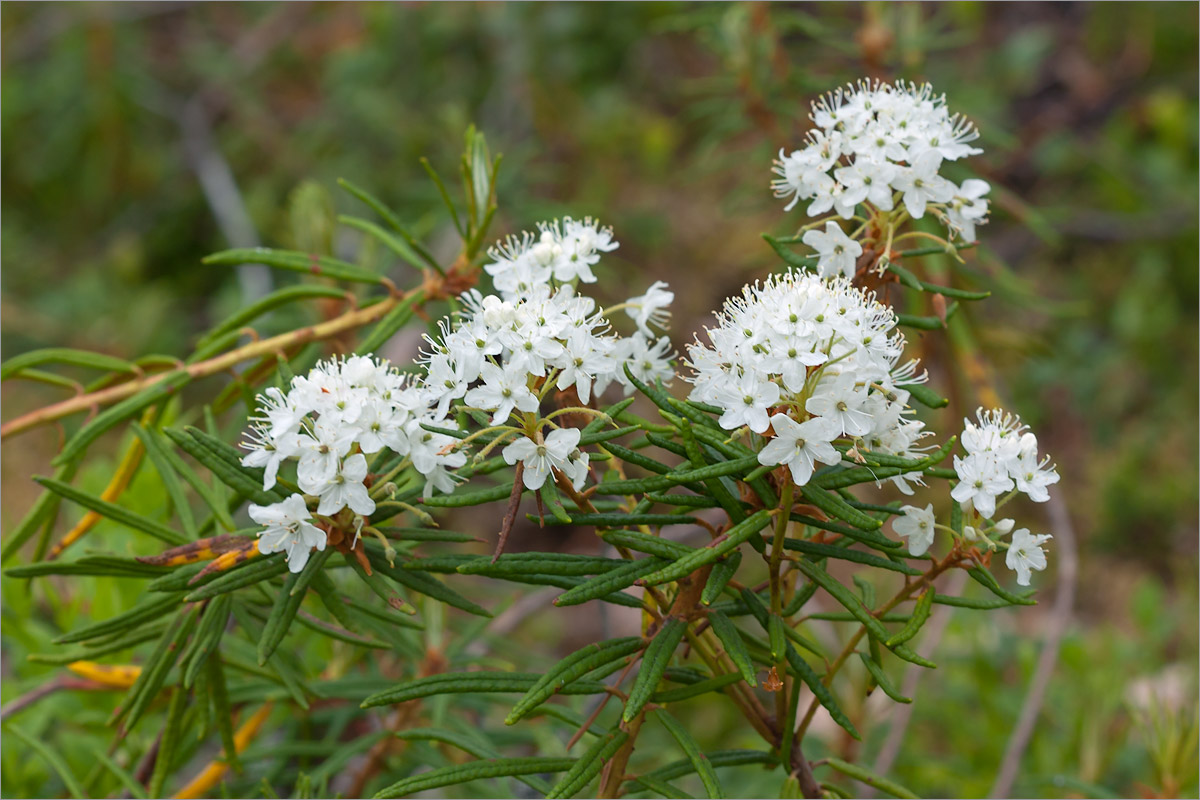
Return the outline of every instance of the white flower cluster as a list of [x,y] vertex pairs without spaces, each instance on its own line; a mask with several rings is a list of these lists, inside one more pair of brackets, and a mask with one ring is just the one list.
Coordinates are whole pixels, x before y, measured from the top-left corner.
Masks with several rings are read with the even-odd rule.
[[[1042,546],[1052,536],[1032,534],[1024,528],[1014,530],[1015,522],[1011,519],[991,520],[998,508],[997,497],[1008,492],[1023,492],[1036,502],[1046,502],[1049,498],[1047,487],[1059,481],[1059,476],[1047,458],[1039,459],[1037,439],[1016,417],[997,409],[985,412],[981,408],[977,412],[978,424],[965,420],[961,442],[966,453],[965,457],[954,456],[954,467],[959,481],[950,494],[969,513],[977,513],[980,519],[977,525],[964,525],[963,538],[969,542],[983,541],[992,549],[1007,547],[1006,565],[1017,573],[1019,585],[1029,586],[1032,571],[1044,569],[1048,563]],[[936,525],[932,504],[923,509],[909,505],[901,507],[903,515],[895,520],[893,527],[897,534],[907,539],[912,555],[923,555],[933,542]],[[997,540],[1011,533],[1011,538],[1007,545]]]
[[[623,337],[610,331],[608,320],[592,298],[576,293],[575,281],[595,281],[591,268],[599,261],[599,253],[617,248],[610,229],[600,227],[590,218],[582,222],[569,219],[539,224],[540,236],[526,233],[489,252],[494,261],[485,266],[500,294],[485,296],[473,290],[462,297],[464,308],[455,327],[446,326],[425,357],[427,400],[443,416],[452,402],[461,397],[466,406],[492,412],[491,425],[502,426],[514,412],[534,414],[551,387],[563,392],[573,387],[583,404],[615,382],[623,386],[627,395],[633,391],[625,366],[642,381],[669,380],[674,376],[669,339],[654,336],[649,325],[664,326],[669,315],[666,309],[675,296],[659,281],[646,293],[621,304],[639,328],[633,336]],[[579,432],[561,428],[536,441],[526,435],[501,451],[509,463],[524,463],[523,480],[528,489],[539,489],[550,475],[552,467],[564,472],[579,487],[587,473],[587,455],[577,451]]]
[[1059,476],[1047,457],[1039,460],[1037,439],[1017,417],[996,409],[985,412],[981,408],[977,412],[978,425],[965,419],[961,442],[967,457],[954,456],[954,466],[959,482],[952,492],[952,497],[967,508],[973,507],[983,518],[989,519],[995,514],[997,497],[1011,491],[1023,492],[1034,502],[1045,502],[1050,498],[1046,487],[1059,482]]
[[620,245],[612,239],[612,228],[602,227],[590,217],[580,221],[567,217],[560,221],[538,223],[539,234],[525,232],[518,236],[512,236],[488,251],[493,262],[485,266],[487,273],[492,276],[495,289],[507,298],[526,293],[535,287],[555,281],[566,284],[577,280],[589,284],[598,280],[590,268],[599,262],[601,252],[610,252]]
[[[271,387],[258,397],[260,413],[253,421],[244,447],[250,452],[241,460],[244,466],[264,468],[264,490],[274,487],[282,463],[296,460],[296,481],[301,491],[318,499],[315,513],[331,517],[346,508],[363,517],[376,509],[365,484],[368,471],[367,456],[387,448],[397,454],[409,456],[431,486],[451,490],[454,485],[445,470],[465,464],[465,455],[438,453],[453,438],[425,431],[419,423],[433,419],[427,412],[426,393],[420,386],[408,385],[407,376],[381,361],[363,355],[320,362],[307,375],[294,377],[287,392]],[[269,528],[260,535],[259,550],[264,553],[287,550],[290,569],[297,572],[306,563],[311,545],[323,549],[325,536],[312,527],[303,496],[294,493],[288,500],[270,506],[249,508],[252,518]]]
[[[982,197],[991,189],[985,180],[969,179],[958,185],[938,174],[943,163],[983,152],[969,144],[979,136],[975,126],[960,116],[948,113],[944,95],[935,95],[930,84],[863,82],[833,91],[813,104],[811,118],[818,127],[808,133],[806,146],[787,155],[781,150],[772,171],[780,177],[771,183],[777,197],[790,199],[788,211],[801,200],[808,201],[807,216],[818,217],[832,211],[845,220],[854,216],[856,207],[866,202],[876,211],[891,212],[899,199],[910,216],[919,220],[931,208],[962,241],[975,241],[975,226],[986,221],[988,202]],[[843,233],[834,222],[827,223],[825,231],[809,231],[802,240],[820,252],[819,270],[825,276],[843,273],[852,276],[853,256],[861,255],[861,246]],[[826,254],[840,248],[837,259]]]
[[[912,457],[925,433],[923,423],[908,417],[909,392],[900,387],[925,380],[925,375],[916,376],[916,361],[899,364],[904,344],[903,334],[892,332],[897,322],[893,311],[844,279],[825,281],[809,273],[789,272],[745,288],[742,297],[727,300],[717,327],[706,330],[712,347],[697,343],[689,347],[689,361],[695,372],[690,398],[722,408],[721,426],[731,430],[745,426],[759,435],[771,427],[775,436],[758,454],[763,465],[787,464],[797,485],[807,484],[817,463],[838,464],[842,456],[830,443],[843,437],[882,453]],[[900,491],[911,494],[907,481],[921,482],[919,472],[893,478]]]

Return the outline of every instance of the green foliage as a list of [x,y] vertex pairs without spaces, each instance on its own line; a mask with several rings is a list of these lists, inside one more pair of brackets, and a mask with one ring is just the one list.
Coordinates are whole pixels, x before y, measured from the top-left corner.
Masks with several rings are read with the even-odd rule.
[[[303,573],[289,575],[282,556],[252,557],[201,576],[205,563],[248,534],[244,505],[280,500],[232,446],[255,390],[303,372],[318,349],[300,338],[247,360],[244,372],[191,374],[171,359],[132,360],[131,352],[191,352],[187,366],[218,358],[242,344],[244,326],[285,333],[329,321],[333,299],[363,310],[390,303],[349,347],[372,352],[441,307],[418,275],[478,267],[497,211],[497,160],[474,128],[453,170],[417,161],[452,164],[443,145],[474,116],[501,130],[513,177],[500,187],[524,220],[549,204],[529,191],[612,212],[632,243],[624,276],[683,263],[713,289],[681,296],[680,316],[698,317],[771,259],[811,268],[785,234],[728,256],[726,241],[752,241],[763,216],[743,189],[745,162],[765,163],[784,138],[754,132],[765,111],[789,127],[798,97],[862,70],[853,52],[859,10],[647,6],[618,21],[590,8],[356,10],[319,9],[302,60],[289,44],[264,53],[263,78],[280,82],[298,120],[256,102],[237,66],[208,52],[221,25],[284,26],[266,9],[195,13],[208,27],[167,75],[139,40],[163,36],[155,24],[67,21],[34,69],[27,32],[5,78],[6,313],[4,380],[33,379],[22,406],[85,378],[88,390],[158,377],[67,432],[44,493],[6,506],[30,512],[5,528],[5,564],[36,540],[35,560],[4,571],[6,702],[52,681],[70,661],[140,663],[141,675],[123,693],[60,691],[20,711],[3,755],[6,795],[153,796],[177,790],[221,745],[233,766],[215,792],[318,796],[348,791],[343,771],[390,734],[361,735],[364,714],[414,714],[365,788],[384,798],[433,789],[477,795],[512,791],[512,778],[553,797],[582,793],[635,735],[640,738],[627,794],[778,794],[782,748],[747,731],[734,705],[749,696],[770,705],[757,676],[780,665],[790,689],[783,711],[795,719],[799,682],[849,735],[866,739],[859,764],[827,733],[801,736],[823,779],[856,780],[900,797],[911,792],[864,767],[881,742],[863,698],[873,685],[900,703],[898,659],[932,667],[914,650],[934,608],[1000,610],[993,616],[955,612],[935,688],[927,679],[894,778],[930,794],[984,794],[1037,655],[1005,609],[1033,603],[977,565],[961,597],[925,589],[902,614],[851,591],[862,571],[882,597],[931,566],[880,531],[898,508],[872,503],[877,482],[916,469],[935,479],[954,442],[916,463],[892,463],[866,451],[863,465],[820,472],[792,519],[781,608],[757,593],[768,550],[780,483],[703,408],[650,385],[584,430],[596,465],[623,464],[600,481],[587,510],[548,483],[540,494],[546,525],[597,527],[606,557],[556,551],[568,528],[548,528],[532,552],[477,555],[513,482],[499,456],[460,471],[476,485],[423,501],[411,472],[384,511],[410,518],[363,537],[366,562],[316,552]],[[1162,443],[1194,429],[1194,249],[1195,96],[1173,65],[1194,66],[1194,25],[1161,8],[1140,16],[1083,14],[1082,37],[1103,62],[1131,36],[1156,54],[1136,79],[1137,112],[1061,126],[1031,142],[1015,136],[1017,110],[1038,100],[1039,73],[1061,74],[1050,22],[1006,29],[1003,11],[863,7],[862,29],[892,26],[884,69],[923,72],[956,94],[1002,146],[990,167],[1039,207],[1008,198],[1005,209],[1049,244],[1034,252],[1019,230],[953,268],[942,247],[908,250],[892,265],[912,339],[972,323],[1033,421],[1054,409],[1104,450],[1104,458],[1068,456],[1087,471],[1072,505],[1110,553],[1169,573],[1194,525],[1195,463]],[[1126,673],[1150,674],[1195,643],[1177,622],[1194,616],[1146,583],[1126,631],[1105,623],[1071,631],[1016,793],[1193,792],[1194,717],[1145,722],[1120,704]],[[134,125],[134,106],[161,106],[159,85],[192,85],[191,70],[226,93],[220,145],[239,179],[253,219],[282,249],[231,248],[206,260],[234,270],[191,269],[215,239],[197,190],[161,144],[176,124]],[[555,616],[597,598],[583,613],[608,621],[611,603],[636,609],[652,638],[592,636]],[[113,433],[141,415],[132,427],[148,459],[125,492],[105,500]],[[100,516],[82,555],[42,563],[50,537],[89,509]],[[868,646],[836,679],[826,631],[865,635]],[[695,546],[666,538],[716,513],[730,518],[717,545]],[[270,291],[235,302],[244,263],[277,266]],[[963,410],[963,386],[910,386],[916,403]],[[821,74],[786,68],[786,53],[827,42]],[[235,729],[270,702],[280,705],[239,757]],[[513,597],[545,597],[516,638],[505,625]],[[995,14],[999,43],[968,59],[954,39],[977,39]],[[674,65],[617,92],[645,59]],[[36,11],[4,9],[9,31],[31,30]],[[319,181],[278,204],[310,161]],[[1014,317],[989,325],[986,286]],[[172,545],[196,548],[162,564],[139,561]],[[642,659],[620,711],[615,680]],[[671,603],[702,588],[691,616],[673,616]],[[148,782],[133,774],[163,729]],[[328,85],[328,108],[313,116],[306,95]],[[344,173],[347,195],[332,202],[321,187]],[[998,252],[1020,253],[1028,272],[1007,268]],[[709,60],[719,65],[700,82],[684,74]],[[431,66],[405,82],[391,79],[408,64]],[[120,741],[104,723],[115,706],[123,720]],[[411,289],[399,299],[379,283],[385,277]],[[691,86],[685,115],[672,87]],[[689,191],[660,194],[682,174]],[[217,430],[198,423],[206,402]],[[460,173],[462,194],[441,176]],[[640,735],[621,727],[645,717]]]

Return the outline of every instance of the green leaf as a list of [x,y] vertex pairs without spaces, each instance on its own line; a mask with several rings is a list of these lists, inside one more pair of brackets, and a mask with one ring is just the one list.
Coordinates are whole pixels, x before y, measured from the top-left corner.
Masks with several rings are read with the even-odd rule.
[[586,786],[603,768],[608,761],[628,739],[629,733],[623,730],[614,730],[599,738],[575,763],[553,788],[547,796],[547,800],[572,797]]
[[656,689],[678,646],[688,626],[687,621],[674,617],[668,617],[645,650],[638,674],[629,692],[622,716],[624,722],[629,722],[640,713]]
[[725,538],[705,548],[699,548],[669,565],[639,580],[639,584],[648,586],[678,580],[706,565],[712,563],[732,551],[755,535],[767,525],[771,518],[771,513],[764,509],[757,512],[725,532]]
[[755,668],[736,626],[728,616],[718,611],[709,611],[708,618],[713,631],[724,647],[726,653],[737,668],[746,682],[751,686],[757,685]]
[[911,698],[904,697],[884,671],[882,667],[868,654],[859,652],[858,654],[864,665],[879,686],[889,697],[898,702],[907,704],[912,702]]
[[785,657],[790,670],[807,684],[820,704],[824,706],[834,720],[856,740],[861,740],[861,736],[853,724],[837,702],[829,688],[824,684],[816,673],[795,648],[788,644],[786,648]]
[[712,765],[704,754],[700,750],[694,739],[681,723],[665,711],[660,710],[655,712],[656,717],[664,726],[679,745],[699,776],[710,798],[719,798],[724,796],[721,786]]
[[183,667],[182,683],[185,688],[191,689],[195,685],[196,680],[212,653],[216,651],[228,623],[233,600],[232,595],[224,594],[210,601],[205,607],[195,635],[189,648],[181,660]]
[[147,455],[159,476],[164,488],[171,500],[171,504],[183,527],[185,537],[189,540],[197,538],[196,526],[190,505],[178,476],[169,459],[167,448],[155,432],[135,423],[131,427],[136,436],[140,439]]
[[286,499],[287,495],[277,488],[263,490],[262,469],[241,466],[241,456],[235,448],[197,428],[189,426],[182,431],[167,428],[162,431],[186,452],[210,470],[217,479],[238,493],[261,505],[269,505]]
[[439,507],[461,507],[481,505],[508,498],[512,492],[512,482],[481,491],[436,496],[425,498],[422,502],[424,506]]
[[110,407],[93,418],[77,431],[51,463],[56,467],[71,463],[86,450],[93,441],[116,425],[152,405],[167,399],[192,379],[191,375],[183,368],[166,374],[149,387]]
[[633,585],[636,580],[665,566],[668,562],[662,558],[653,557],[649,558],[623,562],[623,565],[583,582],[565,592],[554,599],[554,605],[561,607],[580,604],[598,598],[602,598]]
[[249,263],[346,281],[375,284],[380,282],[380,275],[350,263],[318,254],[258,247],[229,249],[208,256],[202,259],[203,264],[236,266]]
[[180,593],[172,593],[161,597],[153,598],[140,604],[129,610],[107,620],[90,625],[55,639],[55,644],[65,644],[86,641],[130,630],[147,622],[156,621],[170,609],[180,604]]
[[147,796],[143,787],[130,773],[111,760],[100,746],[90,748],[91,755],[104,767],[117,778],[127,793],[138,800],[144,800]]
[[769,235],[764,233],[762,237],[782,259],[787,265],[796,268],[810,270],[816,266],[818,260],[816,256],[810,256],[806,257],[800,256],[786,246],[777,239]]
[[606,542],[616,547],[621,547],[640,552],[645,553],[669,560],[675,560],[693,552],[697,549],[678,542],[638,531],[618,530],[609,530],[600,533],[601,538]]
[[494,562],[487,558],[479,558],[463,564],[457,568],[457,573],[496,576],[520,575],[531,573],[541,573],[562,576],[583,576],[604,573],[626,564],[623,560],[569,553],[524,552],[502,555]]
[[368,554],[374,569],[404,587],[471,614],[483,617],[491,617],[492,613],[461,595],[428,573],[416,570],[408,570],[399,565],[393,567],[387,563],[383,553],[368,543]]
[[169,704],[150,781],[147,787],[148,793],[156,798],[164,796],[163,787],[167,778],[171,773],[173,764],[182,734],[183,715],[188,706],[189,692],[177,687],[172,694]]
[[825,762],[835,770],[859,781],[896,797],[916,800],[917,795],[904,787],[892,781],[877,775],[861,767],[834,757],[828,757]]
[[914,576],[922,575],[921,571],[904,564],[899,564],[884,558],[845,547],[803,540],[791,539],[784,539],[784,549],[803,553],[810,556],[825,558],[825,557],[849,561],[868,565],[887,570]]
[[910,384],[905,387],[913,399],[925,406],[932,409],[939,409],[945,407],[949,404],[948,398],[941,397],[940,395],[924,384]]
[[0,368],[0,380],[7,380],[24,369],[50,363],[65,364],[101,370],[106,372],[135,373],[139,372],[139,368],[131,362],[104,354],[69,348],[46,348],[26,352],[8,359]]
[[209,582],[189,592],[184,599],[188,602],[192,603],[249,586],[258,582],[272,579],[288,571],[285,555],[281,552],[254,558],[233,567]]
[[882,525],[880,521],[852,507],[835,494],[828,492],[810,484],[799,488],[802,494],[807,501],[829,515],[863,530],[872,531],[879,529]]
[[376,571],[369,572],[358,562],[357,558],[348,552],[344,552],[343,557],[345,561],[365,584],[380,598],[384,600],[391,609],[411,616],[416,614],[416,609],[412,607],[394,586],[386,582],[383,575]]
[[735,551],[724,559],[715,563],[701,596],[701,603],[706,606],[711,605],[720,595],[736,573],[741,563],[742,556],[740,551]]
[[549,509],[554,518],[560,523],[565,524],[570,524],[572,520],[563,505],[558,492],[555,486],[555,482],[551,480],[547,480],[540,489],[540,493],[544,506]]
[[744,676],[739,672],[732,672],[713,678],[707,679],[678,688],[656,692],[651,698],[652,702],[659,704],[678,702],[707,693],[721,691],[726,687],[744,680]]
[[72,797],[82,799],[88,797],[82,786],[59,755],[47,745],[38,739],[29,735],[23,729],[10,724],[5,726],[6,730],[14,734],[41,757],[62,780],[68,792]]
[[182,534],[142,515],[74,488],[68,484],[49,478],[35,476],[34,480],[43,486],[59,495],[126,527],[143,532],[157,539],[173,545],[183,545],[189,540]]
[[[421,740],[435,741],[452,745],[479,759],[496,759],[502,756],[491,746],[485,746],[474,738],[458,732],[440,728],[413,728],[396,732],[395,737],[406,741]],[[536,776],[513,776],[544,796],[550,791],[551,785]]]
[[[332,553],[332,548],[327,548],[312,555],[301,572],[289,572],[285,579],[282,590],[274,603],[263,631],[257,642],[257,657],[259,666],[264,666],[288,632],[298,612],[306,594],[306,587],[316,573],[322,570],[326,562]],[[308,577],[304,579],[306,572]]]
[[918,633],[929,617],[932,605],[936,597],[936,591],[931,584],[919,598],[915,605],[913,613],[905,628],[887,640],[886,645],[890,647],[909,641]]
[[199,607],[191,606],[180,611],[164,633],[154,651],[144,664],[138,677],[122,702],[113,713],[113,721],[124,718],[123,730],[128,731],[132,729],[159,694],[168,674],[182,652],[184,644],[195,626],[199,612]]
[[[52,526],[62,499],[53,492],[43,491],[29,511],[6,541],[0,554],[0,563],[7,562],[43,524]],[[64,482],[71,481],[77,469],[77,463],[73,462],[58,468],[54,474],[55,479]]]
[[[766,764],[767,765],[778,765],[778,756],[769,752],[748,750],[719,750],[707,753],[707,760],[714,767]],[[685,758],[654,770],[646,774],[654,779],[662,781],[671,781],[695,771],[695,767],[691,760]]]
[[624,637],[591,644],[573,653],[550,668],[545,674],[518,702],[505,718],[506,725],[514,724],[565,686],[577,680],[589,672],[635,653],[646,644],[641,637]]
[[569,770],[577,761],[572,758],[533,757],[523,758],[488,759],[444,767],[420,773],[397,782],[374,794],[375,799],[407,797],[419,792],[440,787],[460,784],[475,780],[536,774]]
[[857,619],[866,629],[868,634],[882,642],[886,642],[889,637],[887,630],[880,621],[871,614],[870,610],[865,608],[857,597],[833,577],[803,557],[792,563],[807,577],[822,588]]
[[338,222],[372,236],[396,255],[418,269],[424,269],[428,266],[406,241],[393,235],[374,223],[354,216],[340,215],[336,218]]
[[[401,703],[420,698],[445,694],[478,693],[528,693],[538,685],[544,676],[539,673],[523,673],[492,671],[479,671],[459,673],[442,673],[406,682],[396,687],[370,695],[361,704],[361,708],[367,708]],[[605,685],[596,681],[571,680],[556,691],[561,695],[585,695],[605,692]]]
[[672,486],[702,482],[709,479],[727,476],[742,476],[758,466],[757,456],[747,456],[704,467],[689,469],[647,478],[625,480],[603,481],[595,488],[596,494],[609,495],[630,495],[662,490]]
[[978,566],[973,566],[967,570],[970,577],[978,583],[986,588],[998,597],[1013,605],[1036,605],[1037,601],[1030,597],[1018,595],[1008,591],[1001,587],[994,576],[987,570]]

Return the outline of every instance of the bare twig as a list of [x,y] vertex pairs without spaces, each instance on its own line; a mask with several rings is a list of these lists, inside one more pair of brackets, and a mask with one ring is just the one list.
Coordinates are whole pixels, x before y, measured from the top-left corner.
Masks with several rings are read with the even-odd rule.
[[1048,513],[1058,551],[1058,587],[1043,647],[1017,722],[1010,736],[1001,765],[989,796],[995,798],[1010,796],[1010,792],[1020,766],[1021,759],[1030,739],[1056,664],[1062,638],[1072,616],[1078,565],[1075,534],[1065,503],[1059,494],[1053,494],[1048,504]]

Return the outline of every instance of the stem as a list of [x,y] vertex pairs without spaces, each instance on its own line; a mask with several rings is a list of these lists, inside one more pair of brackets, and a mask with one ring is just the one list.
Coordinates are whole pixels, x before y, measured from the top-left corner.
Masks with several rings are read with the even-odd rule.
[[[240,363],[271,354],[299,344],[333,338],[344,332],[358,328],[384,316],[401,302],[411,301],[418,304],[424,297],[424,289],[417,289],[403,295],[390,296],[366,308],[350,311],[328,321],[248,344],[207,360],[188,365],[185,369],[192,379],[207,377],[230,369]],[[25,431],[42,424],[63,418],[72,414],[112,404],[148,389],[176,371],[172,370],[151,376],[126,382],[106,389],[70,398],[23,415],[0,426],[0,439]]]
[[[770,604],[772,615],[781,615],[782,603],[780,573],[784,542],[789,524],[789,518],[794,499],[794,485],[789,476],[783,480],[779,512],[769,562]],[[775,694],[775,708],[777,724],[783,741],[790,738],[784,731],[784,727],[788,720],[789,676],[786,667],[786,663],[781,652],[775,665],[776,670],[783,684]],[[783,753],[785,760],[790,758],[790,754]]]

